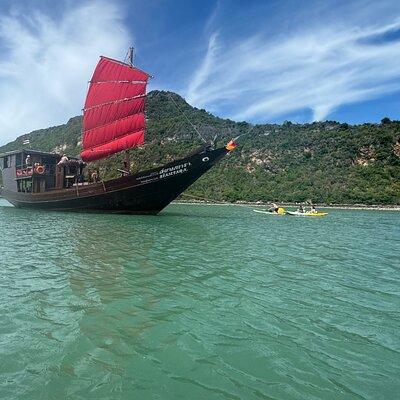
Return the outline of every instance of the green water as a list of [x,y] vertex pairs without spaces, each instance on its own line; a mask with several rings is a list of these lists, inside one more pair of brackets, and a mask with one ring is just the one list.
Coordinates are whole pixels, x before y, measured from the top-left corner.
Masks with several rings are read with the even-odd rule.
[[8,399],[306,399],[398,399],[400,391],[400,213],[332,210],[326,218],[278,217],[254,213],[251,208],[227,206],[171,205],[159,216],[131,216],[24,211],[0,202],[0,399]]

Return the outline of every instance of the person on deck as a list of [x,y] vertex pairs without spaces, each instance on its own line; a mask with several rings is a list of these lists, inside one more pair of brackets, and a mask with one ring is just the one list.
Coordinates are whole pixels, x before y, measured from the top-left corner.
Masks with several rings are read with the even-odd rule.
[[25,160],[25,164],[28,166],[31,166],[32,165],[31,156],[28,154]]
[[88,165],[81,159],[79,159],[78,162],[79,174],[82,175],[83,175],[84,168]]
[[84,176],[84,168],[85,168],[87,164],[81,159],[79,159],[78,162],[78,173],[77,182],[79,183],[83,183],[85,181]]
[[60,160],[57,165],[61,165],[67,163],[69,160],[67,156],[65,155],[67,154],[63,154]]
[[98,171],[94,171],[91,175],[91,181],[94,182],[99,182],[100,180],[100,179]]

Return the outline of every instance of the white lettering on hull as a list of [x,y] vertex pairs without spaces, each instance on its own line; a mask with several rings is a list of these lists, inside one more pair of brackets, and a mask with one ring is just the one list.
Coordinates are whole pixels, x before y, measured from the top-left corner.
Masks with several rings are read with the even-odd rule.
[[137,177],[141,184],[142,183],[148,183],[156,181],[174,176],[186,173],[189,169],[192,164],[190,162],[186,162],[184,163],[165,168],[163,168],[159,171],[155,171],[148,175]]

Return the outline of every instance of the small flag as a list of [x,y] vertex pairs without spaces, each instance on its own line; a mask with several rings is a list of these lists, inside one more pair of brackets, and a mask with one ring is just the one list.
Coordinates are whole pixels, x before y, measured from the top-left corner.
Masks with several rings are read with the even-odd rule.
[[25,145],[26,145],[30,144],[30,140],[28,139],[24,139],[26,140],[23,140],[22,144]]
[[232,139],[226,146],[226,148],[229,152],[230,151],[234,150],[237,146],[236,142]]

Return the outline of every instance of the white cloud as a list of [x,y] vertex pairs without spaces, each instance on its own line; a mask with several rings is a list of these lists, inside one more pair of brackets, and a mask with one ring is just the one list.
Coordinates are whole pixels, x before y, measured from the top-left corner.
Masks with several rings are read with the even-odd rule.
[[216,46],[217,38],[217,34],[215,33],[211,35],[209,40],[207,52],[200,66],[195,73],[189,85],[187,92],[187,97],[194,103],[202,101],[197,97],[201,92],[201,87],[204,85],[210,74],[215,68],[214,63],[215,56],[217,51],[217,44]]
[[54,20],[41,13],[26,16],[22,9],[20,14],[14,10],[10,15],[0,17],[0,143],[4,143],[10,139],[33,130],[63,123],[72,116],[80,114],[87,88],[87,84],[100,54],[121,59],[130,43],[130,37],[123,24],[121,12],[115,4],[100,1],[86,4],[65,10],[60,20]]
[[342,20],[336,24],[323,22],[311,27],[304,26],[273,38],[267,38],[262,33],[237,41],[231,39],[222,41],[214,35],[210,37],[208,49],[200,66],[193,75],[186,92],[186,99],[194,105],[217,111],[229,109],[228,117],[238,120],[264,121],[291,113],[307,110],[311,110],[314,120],[326,119],[330,113],[342,105],[379,97],[388,93],[400,90],[400,40],[378,40],[383,35],[400,30],[400,20],[388,21],[392,16],[387,14],[385,23],[356,24],[354,20],[346,25]]

